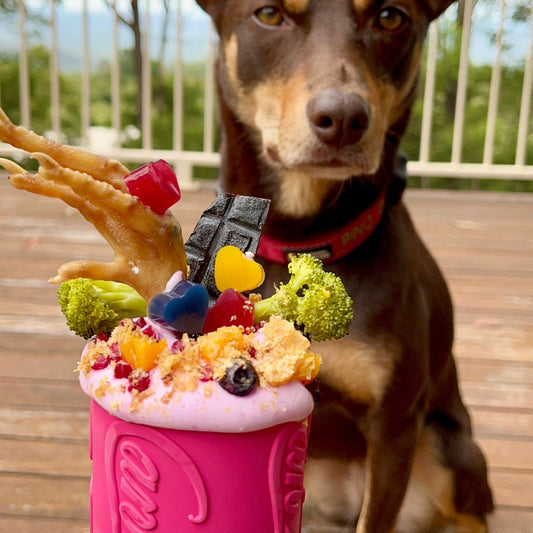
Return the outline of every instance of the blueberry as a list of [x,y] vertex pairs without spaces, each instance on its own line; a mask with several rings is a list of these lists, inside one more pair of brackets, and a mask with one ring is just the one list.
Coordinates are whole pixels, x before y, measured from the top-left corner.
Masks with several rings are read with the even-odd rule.
[[248,363],[244,361],[238,361],[226,370],[226,374],[219,382],[222,387],[229,393],[239,396],[244,396],[250,393],[256,386],[258,379],[254,368]]

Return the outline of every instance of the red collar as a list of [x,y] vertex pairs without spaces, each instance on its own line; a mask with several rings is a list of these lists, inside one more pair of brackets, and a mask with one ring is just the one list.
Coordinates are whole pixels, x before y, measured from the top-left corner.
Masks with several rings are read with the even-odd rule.
[[284,264],[288,263],[288,256],[292,253],[309,253],[320,259],[325,263],[331,262],[340,259],[362,244],[372,233],[380,221],[384,209],[386,193],[386,188],[371,205],[355,218],[342,227],[329,233],[322,234],[318,236],[300,241],[282,241],[263,235],[260,240],[257,255],[265,259]]

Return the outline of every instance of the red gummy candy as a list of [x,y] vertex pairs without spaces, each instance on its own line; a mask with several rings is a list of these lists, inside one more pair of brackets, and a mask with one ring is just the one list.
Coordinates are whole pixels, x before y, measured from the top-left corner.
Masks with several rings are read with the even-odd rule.
[[126,186],[131,195],[136,197],[145,205],[149,207],[158,214],[162,215],[181,198],[181,194],[176,176],[171,166],[163,160],[147,164],[135,170],[124,178]]
[[254,306],[252,301],[233,289],[226,289],[218,298],[214,305],[209,310],[203,328],[202,333],[208,333],[224,326],[242,326],[246,331],[253,326],[254,318]]

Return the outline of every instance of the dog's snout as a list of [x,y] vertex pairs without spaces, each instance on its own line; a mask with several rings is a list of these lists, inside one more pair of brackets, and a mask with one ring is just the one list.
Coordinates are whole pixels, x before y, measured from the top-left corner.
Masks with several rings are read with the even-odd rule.
[[321,141],[327,144],[340,148],[355,144],[362,138],[368,128],[370,120],[370,108],[364,99],[356,94],[329,89],[320,93],[307,104],[307,116],[311,127]]

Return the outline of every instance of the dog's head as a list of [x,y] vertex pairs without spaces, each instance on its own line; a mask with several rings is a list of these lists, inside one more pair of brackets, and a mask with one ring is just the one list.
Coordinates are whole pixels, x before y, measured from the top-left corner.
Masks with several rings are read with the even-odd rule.
[[454,0],[198,0],[199,5],[211,15],[220,36],[218,82],[224,103],[253,138],[260,158],[275,170],[278,177],[305,175],[305,179],[342,180],[355,176],[372,176],[381,165],[388,144],[394,151],[405,128],[415,92],[423,43],[429,22],[439,15]]

